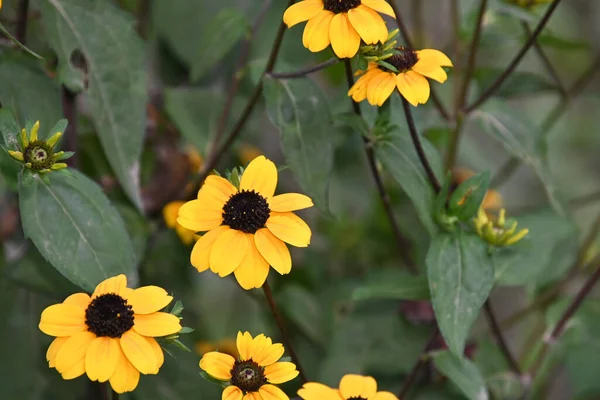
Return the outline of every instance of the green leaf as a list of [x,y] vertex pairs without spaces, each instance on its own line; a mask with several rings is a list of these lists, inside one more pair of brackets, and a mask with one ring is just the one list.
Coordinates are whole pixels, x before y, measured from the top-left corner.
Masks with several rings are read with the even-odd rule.
[[222,10],[212,19],[210,23],[206,24],[196,43],[196,50],[191,59],[191,81],[195,82],[199,80],[233,48],[244,36],[248,32],[249,24],[246,15],[237,9],[226,8]]
[[550,47],[559,50],[568,50],[577,51],[586,50],[590,49],[590,43],[587,41],[575,39],[567,38],[562,38],[557,36],[550,32],[546,32],[541,34],[538,38],[538,43],[546,47]]
[[315,295],[303,287],[296,285],[287,285],[281,292],[277,294],[277,304],[281,304],[282,310],[293,323],[305,334],[312,340],[318,343],[324,344],[325,340],[325,322],[321,306]]
[[125,192],[133,203],[141,210],[142,204],[139,189],[139,162],[146,125],[146,111],[147,95],[145,45],[135,32],[133,17],[115,6],[112,2],[80,0],[44,0],[41,5],[43,20],[47,29],[47,36],[59,59],[58,77],[60,81],[74,91],[80,91],[84,89],[81,72],[76,71],[70,60],[73,53],[78,50],[86,61],[88,84],[85,94],[98,135],[109,162]]
[[489,397],[483,377],[476,366],[469,360],[455,355],[447,351],[432,353],[433,360],[436,367],[443,375],[447,376],[454,385],[470,400],[487,400]]
[[558,214],[563,215],[564,209],[558,190],[552,179],[545,157],[546,148],[545,137],[528,119],[525,115],[502,101],[496,100],[490,100],[471,114],[471,118],[478,123],[482,131],[500,142],[509,153],[533,169],[544,186],[549,202]]
[[123,273],[131,278],[135,276],[134,250],[122,220],[110,203],[99,186],[76,170],[69,170],[73,176],[52,172],[47,175],[48,184],[38,175],[34,176],[33,182],[30,186],[19,185],[19,203],[24,233],[30,238],[44,257],[62,274],[73,283],[88,291],[92,291],[98,283],[105,279]]
[[458,186],[450,197],[449,206],[451,213],[464,222],[469,221],[477,212],[487,192],[490,181],[490,174],[488,170],[486,172],[475,175],[465,181]]
[[477,318],[480,309],[488,297],[493,286],[494,276],[493,267],[487,249],[487,245],[478,237],[460,231],[456,234],[440,234],[433,239],[426,257],[429,284],[433,306],[440,330],[450,350],[461,358],[471,326]]
[[39,55],[31,50],[19,41],[12,35],[6,29],[3,24],[0,23],[0,31],[12,42],[20,48],[29,54],[38,59],[43,60],[44,58]]
[[430,299],[428,282],[425,276],[416,276],[394,269],[393,270],[381,271],[368,278],[365,284],[355,289],[352,295],[352,299],[356,301],[365,300],[381,299],[400,300],[426,300]]
[[[541,75],[535,73],[523,71],[515,71],[506,79],[500,88],[495,94],[496,97],[507,98],[516,97],[524,95],[531,95],[538,94],[542,92],[557,91],[556,85]],[[499,68],[478,68],[475,72],[473,78],[477,81],[478,87],[484,90],[491,86],[497,78],[501,75],[504,70]]]
[[[407,128],[393,127],[395,128],[389,133],[389,140],[378,140],[375,144],[375,153],[377,158],[391,174],[413,203],[420,219],[430,234],[434,233],[437,229],[432,217],[432,209],[435,195],[412,142]],[[425,138],[421,138],[426,155],[435,173],[438,177],[443,175],[441,158],[438,151]]]
[[19,126],[16,121],[12,112],[6,108],[2,108],[0,111],[0,132],[2,135],[5,146],[10,150],[19,150],[19,139],[20,130]]
[[323,94],[317,86],[309,79],[280,80],[265,79],[264,95],[267,105],[267,110],[270,120],[279,128],[283,152],[287,163],[304,192],[312,198],[316,206],[323,212],[329,214],[329,180],[333,165],[333,138],[335,130],[329,107]]

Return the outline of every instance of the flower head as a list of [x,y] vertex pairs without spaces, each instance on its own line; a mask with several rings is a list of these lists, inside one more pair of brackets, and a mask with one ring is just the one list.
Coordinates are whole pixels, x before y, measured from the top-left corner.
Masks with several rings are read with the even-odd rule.
[[240,358],[236,359],[230,355],[218,352],[211,352],[204,354],[199,364],[200,368],[213,378],[231,384],[223,391],[222,399],[249,400],[289,400],[288,396],[274,384],[280,384],[294,379],[299,373],[292,362],[277,362],[284,355],[284,348],[282,344],[272,342],[270,338],[260,334],[253,339],[249,332],[242,333],[238,332],[236,343]]
[[133,391],[138,383],[140,374],[157,374],[164,361],[164,354],[155,337],[172,335],[182,330],[178,316],[159,311],[168,305],[172,299],[163,288],[152,286],[147,286],[136,289],[127,288],[126,275],[120,275],[104,281],[97,286],[92,296],[84,293],[73,294],[60,303],[48,307],[42,312],[39,328],[44,333],[56,337],[48,349],[46,356],[50,367],[56,369],[64,379],[74,379],[86,373],[90,380],[102,382],[109,381],[114,391],[118,393]]
[[185,245],[189,245],[196,241],[200,237],[192,231],[182,226],[177,222],[178,214],[180,208],[186,202],[182,201],[174,201],[167,204],[163,209],[163,217],[166,224],[168,228],[175,230],[180,239]]
[[529,231],[528,229],[523,229],[518,232],[516,231],[518,222],[514,220],[510,226],[506,226],[505,209],[500,210],[497,219],[491,220],[481,206],[476,217],[473,222],[478,236],[490,244],[496,246],[509,246],[516,243],[525,237]]
[[244,289],[261,288],[267,277],[270,265],[281,274],[288,274],[291,270],[291,257],[285,242],[297,247],[306,247],[310,243],[311,231],[307,224],[292,212],[313,206],[312,200],[305,195],[292,193],[274,196],[278,178],[277,168],[272,161],[260,156],[253,160],[244,171],[240,181],[239,189],[227,180],[215,175],[208,176],[198,193],[198,198],[186,203],[180,208],[177,222],[185,228],[195,231],[209,231],[196,242],[191,254],[191,264],[201,272],[209,269],[221,277],[234,273],[237,280]]
[[298,395],[305,400],[399,400],[394,394],[384,391],[377,391],[377,383],[373,377],[349,374],[342,378],[339,385],[339,389],[333,389],[325,385],[319,383],[311,382],[304,384],[302,388],[298,391]]
[[426,103],[430,94],[430,86],[426,78],[430,78],[442,83],[446,81],[447,75],[442,67],[452,67],[452,62],[445,54],[440,51],[432,49],[415,50],[399,47],[394,55],[384,60],[390,68],[371,62],[366,71],[359,71],[360,77],[347,94],[352,97],[354,101],[359,102],[367,99],[370,104],[380,106],[387,100],[396,88],[405,99],[414,106]]
[[341,58],[352,58],[358,51],[362,39],[367,44],[383,43],[387,40],[388,32],[384,20],[378,13],[385,14],[395,18],[394,11],[385,0],[304,0],[289,7],[285,12],[283,18],[286,25],[290,27],[307,20],[303,35],[303,45],[313,52],[319,52],[331,45],[336,55]]
[[55,152],[55,145],[62,136],[63,132],[57,132],[47,140],[43,141],[38,139],[39,121],[37,121],[31,129],[29,137],[25,128],[21,130],[20,145],[20,151],[8,151],[12,158],[20,162],[27,168],[38,173],[46,173],[55,170],[66,168],[68,164],[56,162],[71,157],[63,151]]
[[203,355],[212,351],[218,351],[218,352],[230,355],[235,358],[239,358],[239,354],[236,345],[236,341],[232,338],[228,337],[213,342],[209,341],[201,341],[197,342],[195,348],[197,352],[201,355]]

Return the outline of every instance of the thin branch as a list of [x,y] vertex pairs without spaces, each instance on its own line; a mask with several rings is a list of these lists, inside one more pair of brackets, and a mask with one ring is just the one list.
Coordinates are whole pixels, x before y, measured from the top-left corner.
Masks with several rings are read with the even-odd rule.
[[510,350],[504,337],[501,329],[499,325],[491,304],[491,300],[488,298],[484,304],[484,310],[487,317],[493,334],[502,352],[512,371],[518,376],[521,374],[519,365],[513,356]]
[[340,62],[341,60],[335,57],[330,58],[330,59],[316,65],[311,66],[292,72],[272,73],[268,74],[269,77],[277,79],[289,79],[300,78],[304,77],[309,74],[319,71],[328,67],[336,64]]
[[277,324],[283,339],[285,347],[289,353],[292,359],[295,364],[300,376],[304,383],[308,382],[307,378],[302,367],[300,363],[297,355],[295,351],[282,318],[274,301],[272,292],[269,285],[267,281],[265,281],[262,287],[268,304]]
[[61,89],[63,112],[64,117],[68,120],[68,124],[65,133],[64,131],[65,141],[64,150],[75,152],[75,154],[65,162],[70,166],[76,168],[78,165],[78,156],[77,152],[78,148],[77,117],[77,112],[76,95],[63,85]]
[[17,14],[17,23],[15,35],[15,38],[24,45],[26,44],[26,38],[28,17],[29,7],[29,0],[20,0],[18,7]]
[[561,0],[553,0],[539,23],[533,33],[528,39],[524,45],[506,69],[486,91],[471,105],[466,108],[465,112],[469,113],[478,107],[491,97],[502,85],[505,81],[517,67],[522,59],[535,42],[545,27],[557,6]]
[[436,343],[438,339],[440,333],[439,328],[436,324],[434,329],[427,343],[419,356],[418,360],[413,367],[408,377],[405,381],[399,393],[398,398],[401,399],[405,399],[405,397],[409,391],[417,377],[420,370],[426,362],[428,352],[432,350]]

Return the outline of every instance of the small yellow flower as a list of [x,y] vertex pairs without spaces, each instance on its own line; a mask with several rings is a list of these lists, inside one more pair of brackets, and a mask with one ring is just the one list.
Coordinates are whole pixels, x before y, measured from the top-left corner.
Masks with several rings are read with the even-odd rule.
[[496,246],[509,246],[516,243],[525,237],[529,231],[528,229],[523,229],[518,232],[516,230],[518,225],[517,220],[513,222],[510,227],[506,227],[505,209],[501,209],[499,212],[498,218],[494,220],[490,220],[483,208],[480,208],[478,212],[477,216],[474,220],[474,225],[478,236],[490,244]]
[[284,13],[283,20],[288,27],[307,21],[303,35],[303,45],[312,52],[319,52],[331,45],[336,55],[341,58],[352,58],[358,51],[362,39],[367,44],[384,43],[388,37],[388,32],[384,20],[378,13],[382,13],[395,18],[393,10],[385,0],[304,0],[289,7]]
[[212,351],[218,351],[218,352],[230,355],[235,358],[239,358],[239,354],[236,345],[236,341],[232,338],[224,338],[217,341],[212,342],[208,341],[201,341],[197,342],[195,348],[198,354],[203,355]]
[[254,338],[247,332],[238,332],[236,344],[240,357],[236,359],[230,355],[217,352],[206,353],[199,362],[200,368],[213,378],[231,384],[223,390],[222,399],[233,400],[279,400],[289,400],[288,396],[275,385],[287,382],[295,378],[299,374],[294,363],[288,362],[277,362],[284,354],[284,345],[277,343],[273,344],[271,339],[262,334]]
[[241,177],[239,189],[227,180],[215,175],[208,176],[204,184],[199,191],[197,200],[188,201],[179,210],[178,224],[195,232],[208,231],[196,243],[191,254],[191,263],[200,273],[209,269],[221,277],[234,273],[237,280],[244,289],[260,288],[268,276],[270,264],[279,274],[288,274],[291,270],[291,256],[285,242],[297,247],[306,247],[310,244],[311,231],[307,224],[292,212],[314,206],[312,200],[303,194],[290,193],[274,196],[278,178],[277,168],[272,161],[260,156],[253,160],[248,166]]
[[189,245],[196,241],[200,237],[192,231],[182,226],[177,222],[178,215],[179,209],[186,203],[183,201],[174,201],[167,204],[163,209],[163,217],[166,224],[168,228],[176,230],[175,231],[184,245]]
[[20,140],[20,151],[8,151],[12,158],[20,162],[27,168],[34,172],[45,173],[55,170],[66,168],[68,164],[56,162],[70,157],[63,152],[55,152],[55,145],[62,136],[63,132],[58,132],[45,141],[38,140],[39,120],[32,127],[29,137],[26,129],[22,129]]
[[[501,194],[495,190],[489,189],[486,194],[482,203],[481,206],[485,211],[496,210],[501,209],[503,201]],[[457,167],[452,169],[452,181],[451,192],[462,183],[476,174],[470,169],[459,167]]]
[[440,51],[432,49],[414,50],[401,47],[395,49],[400,52],[384,60],[399,72],[393,71],[374,62],[369,63],[367,70],[357,72],[361,75],[347,94],[352,97],[354,101],[359,102],[367,99],[370,104],[380,106],[387,100],[396,88],[407,101],[414,106],[426,103],[430,94],[430,87],[426,77],[442,83],[446,81],[447,75],[442,67],[452,67],[452,62],[445,54]]
[[349,374],[342,378],[339,385],[339,389],[333,389],[325,385],[319,383],[311,382],[304,384],[302,388],[298,391],[298,395],[305,400],[350,400],[354,399],[371,400],[399,400],[393,393],[382,391],[377,392],[377,383],[373,377]]
[[77,293],[66,298],[62,303],[49,306],[42,312],[39,328],[45,334],[56,337],[48,349],[46,356],[50,367],[55,369],[67,380],[76,378],[86,373],[90,381],[109,382],[116,393],[132,392],[137,386],[140,374],[157,374],[164,361],[164,353],[155,338],[174,334],[182,330],[178,316],[159,311],[168,305],[173,299],[164,289],[154,286],[147,286],[136,289],[127,288],[126,275],[120,275],[104,281],[97,286],[91,297],[85,293]]

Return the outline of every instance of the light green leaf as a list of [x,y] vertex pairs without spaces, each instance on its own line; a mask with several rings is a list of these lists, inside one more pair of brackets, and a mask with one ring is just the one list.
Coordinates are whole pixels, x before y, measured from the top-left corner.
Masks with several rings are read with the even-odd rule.
[[486,195],[489,186],[490,178],[490,174],[488,170],[486,172],[478,174],[461,183],[455,190],[450,197],[449,206],[451,213],[464,222],[469,221],[477,212]]
[[3,107],[0,111],[0,132],[3,138],[4,144],[9,150],[18,150],[19,148],[18,144],[19,142],[18,138],[21,130],[14,117],[13,113],[9,110]]
[[429,287],[426,277],[422,276],[416,276],[394,269],[392,270],[382,271],[371,276],[367,280],[365,284],[355,289],[352,295],[352,300],[394,299],[392,300],[427,300],[430,298],[429,293]]
[[191,69],[191,81],[195,82],[199,80],[235,46],[244,36],[247,33],[249,26],[246,16],[240,10],[227,8],[220,11],[209,23],[205,25],[196,42],[195,46],[196,50],[192,58]]
[[318,343],[324,344],[325,340],[325,322],[321,306],[317,298],[309,291],[303,287],[296,285],[287,285],[277,296],[277,304],[280,304],[283,313],[306,335],[312,340]]
[[324,96],[318,87],[310,79],[279,80],[267,79],[265,83],[264,94],[267,104],[267,111],[271,120],[280,130],[282,148],[286,161],[304,192],[312,198],[315,204],[322,212],[329,213],[329,180],[333,165],[333,138],[335,131],[329,107]]
[[476,365],[467,359],[459,357],[447,351],[437,352],[432,355],[433,360],[436,367],[443,375],[447,376],[454,385],[470,400],[487,400],[489,397],[484,380]]
[[93,121],[110,164],[124,190],[132,202],[141,209],[142,203],[139,192],[139,161],[145,129],[147,94],[145,48],[143,41],[136,34],[132,16],[116,7],[112,2],[80,0],[44,0],[42,4],[42,17],[47,29],[48,38],[59,59],[59,80],[73,91],[83,90],[81,74],[70,64],[70,58],[75,51],[80,51],[87,64],[87,77],[89,81],[85,96],[88,100]]
[[488,297],[493,286],[494,276],[493,267],[487,250],[487,246],[479,237],[459,231],[454,234],[440,234],[433,239],[426,257],[429,284],[433,306],[440,330],[450,350],[461,358],[471,326],[477,318],[480,309]]
[[76,170],[69,170],[73,176],[55,172],[47,174],[48,183],[35,174],[32,185],[19,187],[19,203],[24,233],[30,238],[44,257],[62,274],[73,283],[88,291],[92,291],[96,285],[105,279],[122,273],[135,278],[134,250],[122,220],[102,191],[100,187]]

